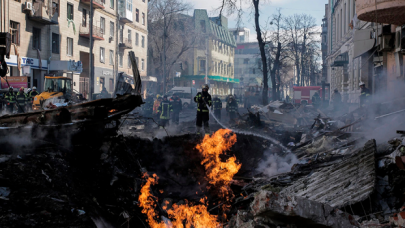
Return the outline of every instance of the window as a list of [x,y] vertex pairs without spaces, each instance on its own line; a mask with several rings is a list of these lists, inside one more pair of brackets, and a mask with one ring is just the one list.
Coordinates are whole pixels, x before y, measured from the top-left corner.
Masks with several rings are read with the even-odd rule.
[[201,72],[205,72],[205,62],[207,61],[203,60],[200,60],[199,63],[200,63],[199,66],[199,71]]
[[139,22],[139,9],[136,9],[136,22]]
[[128,41],[131,42],[132,42],[132,31],[128,29]]
[[67,56],[72,56],[73,54],[73,38],[71,38],[67,37]]
[[105,4],[105,0],[101,0],[102,3]]
[[110,37],[114,38],[112,37],[114,37],[114,32],[115,34],[114,29],[114,22],[110,22]]
[[139,67],[139,58],[137,57],[135,57],[135,62],[136,60],[137,67]]
[[145,3],[145,0],[143,0],[141,1]]
[[59,0],[52,0],[52,7],[53,15],[57,15],[58,18],[60,14]]
[[114,9],[114,0],[110,0],[110,8],[113,9]]
[[145,13],[142,13],[142,25],[145,25]]
[[132,66],[130,56],[128,53],[127,58],[127,64],[128,68],[131,68],[131,64]]
[[143,58],[141,61],[141,70],[144,71],[145,67],[145,62]]
[[16,22],[10,21],[10,26],[11,40],[13,44],[15,44],[19,45],[20,41],[20,36],[19,38],[20,32],[20,24]]
[[69,3],[67,3],[67,19],[72,20],[73,20],[74,16],[73,18],[74,15],[73,14],[74,11],[73,10],[73,5]]
[[206,24],[205,20],[200,20],[201,31],[204,33],[206,33],[206,25],[205,22]]
[[244,64],[249,64],[249,59],[244,59]]
[[59,47],[59,34],[53,33],[52,34],[52,53],[57,54],[61,53],[58,51],[60,50]]
[[127,3],[127,10],[131,12],[132,12],[132,0],[128,0],[126,1]]
[[119,67],[123,67],[123,52],[120,52],[119,55]]
[[145,46],[145,38],[143,35],[141,39],[141,45],[143,49]]
[[111,50],[109,52],[109,65],[114,65],[114,52],[115,51]]
[[101,63],[105,63],[105,49],[102,47],[100,47],[100,61]]
[[37,49],[41,50],[41,29],[40,29],[33,27],[33,39],[32,43],[33,45],[33,49]]
[[87,13],[86,9],[83,9],[82,12],[82,27],[87,27]]
[[111,79],[110,77],[109,82],[109,90],[110,92],[114,91],[114,79]]
[[104,34],[105,34],[105,18],[101,17],[100,18],[100,23],[101,33]]
[[139,46],[139,35],[137,32],[135,35],[135,45],[138,46]]
[[100,83],[100,93],[105,87],[105,78],[104,77],[100,77],[99,81]]

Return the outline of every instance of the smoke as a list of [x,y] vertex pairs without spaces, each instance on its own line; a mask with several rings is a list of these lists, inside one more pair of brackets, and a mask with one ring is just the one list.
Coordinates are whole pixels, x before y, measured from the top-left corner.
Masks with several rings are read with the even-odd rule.
[[272,176],[283,173],[291,171],[292,166],[295,164],[300,163],[300,162],[296,156],[296,155],[292,153],[288,153],[288,154],[284,156],[280,156],[276,154],[269,151],[266,151],[264,155],[264,159],[258,164],[258,168],[255,170],[262,173],[267,176]]

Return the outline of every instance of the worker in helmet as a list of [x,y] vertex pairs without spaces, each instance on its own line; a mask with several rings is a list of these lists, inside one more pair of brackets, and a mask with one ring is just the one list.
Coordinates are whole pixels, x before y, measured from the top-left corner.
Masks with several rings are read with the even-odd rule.
[[31,88],[28,88],[26,94],[25,92],[26,100],[25,105],[25,109],[27,112],[31,110],[30,107],[31,101],[30,103],[29,95],[32,90]]
[[10,85],[9,90],[5,95],[5,98],[7,102],[7,112],[10,114],[12,114],[14,109],[14,106],[16,102],[16,94],[13,90],[13,87],[11,86]]
[[153,113],[154,104],[153,95],[147,93],[144,102],[145,102],[142,106],[143,113],[144,117],[146,117],[151,118]]
[[157,117],[157,113],[158,115],[157,111],[159,107],[162,100],[162,97],[158,94],[157,93],[156,99],[153,106],[153,115]]
[[171,103],[173,109],[172,118],[172,124],[177,125],[179,124],[179,114],[182,110],[182,101],[178,94],[176,93],[174,93],[170,99],[170,103]]
[[202,92],[198,92],[196,96],[195,95],[194,100],[197,104],[197,111],[196,128],[196,132],[198,135],[201,134],[202,125],[204,124],[204,127],[205,135],[209,135],[210,134],[209,123],[209,107],[213,106],[212,105],[212,102],[211,95],[208,93],[209,87],[206,83],[202,87]]
[[25,112],[26,100],[26,94],[24,92],[24,87],[22,87],[18,90],[20,91],[16,94],[16,100],[18,109],[18,113],[23,113]]
[[371,93],[369,89],[367,88],[366,87],[364,82],[360,82],[359,84],[360,90],[361,88],[360,103],[360,107],[364,107],[371,103]]
[[221,120],[221,114],[222,106],[222,102],[218,96],[215,96],[213,100],[213,104],[214,114],[219,121]]
[[163,129],[169,121],[170,120],[170,116],[173,111],[172,105],[171,104],[167,98],[167,95],[164,95],[159,107],[157,111],[160,119],[160,128]]
[[237,116],[238,110],[238,105],[234,97],[232,95],[230,96],[229,97],[228,102],[226,104],[226,110],[229,117],[229,122],[232,123],[234,122]]

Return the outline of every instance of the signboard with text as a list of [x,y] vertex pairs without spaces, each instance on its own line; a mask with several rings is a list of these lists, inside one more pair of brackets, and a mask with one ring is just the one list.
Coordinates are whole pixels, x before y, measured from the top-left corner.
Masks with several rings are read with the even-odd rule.
[[[11,76],[13,77],[8,77],[2,78],[1,79],[1,88],[4,89],[8,88],[9,87],[8,85],[9,84],[11,86],[15,89],[13,90],[17,90],[22,87],[27,88],[28,86],[28,77],[22,76]],[[7,80],[7,81],[5,79],[6,78]],[[7,85],[7,83],[8,80],[8,83]]]

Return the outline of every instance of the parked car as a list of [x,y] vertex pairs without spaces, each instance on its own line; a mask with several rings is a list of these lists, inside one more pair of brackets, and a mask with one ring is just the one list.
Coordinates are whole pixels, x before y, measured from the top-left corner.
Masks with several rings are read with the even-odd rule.
[[193,100],[197,92],[196,88],[192,87],[173,87],[173,88],[165,94],[169,97],[170,97],[175,93],[177,93],[181,99],[182,100],[183,108],[188,108],[191,106],[195,106],[195,102]]

